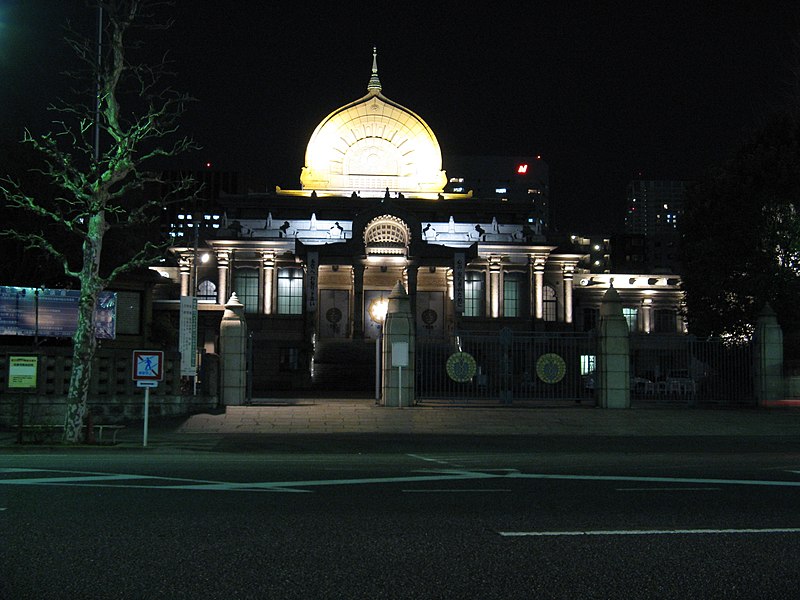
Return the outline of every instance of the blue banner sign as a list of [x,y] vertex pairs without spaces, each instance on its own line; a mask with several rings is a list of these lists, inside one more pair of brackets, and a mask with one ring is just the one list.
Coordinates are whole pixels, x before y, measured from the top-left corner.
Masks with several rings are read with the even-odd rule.
[[[11,335],[53,337],[73,337],[77,327],[80,291],[73,290],[44,289],[0,286],[0,335]],[[116,292],[102,291],[99,296],[96,311],[96,338],[101,339],[115,339],[116,303]]]

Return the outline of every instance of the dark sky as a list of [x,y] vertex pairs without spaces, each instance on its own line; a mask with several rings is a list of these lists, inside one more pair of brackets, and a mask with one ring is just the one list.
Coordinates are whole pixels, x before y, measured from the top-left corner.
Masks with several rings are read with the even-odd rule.
[[[589,232],[612,231],[622,224],[625,184],[639,173],[646,178],[695,178],[730,154],[745,131],[756,126],[772,109],[787,102],[800,38],[800,3],[777,1],[699,2],[648,2],[620,0],[605,8],[598,2],[525,2],[475,9],[467,3],[361,3],[358,8],[340,8],[344,3],[176,0],[172,30],[152,36],[151,47],[170,52],[178,74],[175,85],[199,99],[183,121],[185,129],[205,148],[190,159],[198,166],[208,159],[219,169],[242,171],[254,187],[277,184],[296,189],[307,141],[315,126],[331,111],[365,94],[370,71],[372,45],[378,46],[379,72],[385,95],[421,115],[436,133],[444,154],[541,155],[550,165],[552,202],[557,226]],[[44,108],[53,96],[69,55],[60,39],[63,20],[71,13],[77,26],[93,31],[93,15],[80,0],[0,0],[0,121],[4,137],[26,125],[44,128]]]

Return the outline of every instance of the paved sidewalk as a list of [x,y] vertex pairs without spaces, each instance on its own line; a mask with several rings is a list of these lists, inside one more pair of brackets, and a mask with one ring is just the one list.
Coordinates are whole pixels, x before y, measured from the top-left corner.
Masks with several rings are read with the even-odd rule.
[[[604,410],[591,406],[568,403],[558,406],[539,407],[503,406],[480,407],[468,406],[426,405],[400,409],[377,406],[370,400],[314,400],[290,402],[282,401],[251,406],[229,407],[217,413],[204,413],[181,418],[151,420],[148,436],[150,446],[207,449],[223,438],[235,439],[236,434],[258,435],[341,434],[520,436],[606,436],[610,437],[707,436],[775,436],[800,438],[800,407],[750,408],[701,408],[648,405],[620,410]],[[118,434],[117,447],[142,447],[143,430],[140,422],[131,424]],[[16,447],[16,432],[8,429],[0,432],[0,448]]]

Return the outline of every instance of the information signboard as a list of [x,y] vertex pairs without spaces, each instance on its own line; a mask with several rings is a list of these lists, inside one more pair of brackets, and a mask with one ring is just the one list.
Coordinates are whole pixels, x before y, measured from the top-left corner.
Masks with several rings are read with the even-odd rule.
[[[0,286],[0,335],[12,335],[52,337],[73,337],[77,328],[80,291]],[[100,339],[115,339],[116,305],[116,292],[102,291],[99,296],[95,313],[96,321],[96,337]]]
[[16,390],[34,390],[37,388],[38,356],[12,356],[8,356],[8,388]]
[[179,349],[181,356],[181,376],[189,376],[194,377],[197,373],[197,333],[198,319],[197,298],[189,296],[181,296],[180,301],[179,328]]

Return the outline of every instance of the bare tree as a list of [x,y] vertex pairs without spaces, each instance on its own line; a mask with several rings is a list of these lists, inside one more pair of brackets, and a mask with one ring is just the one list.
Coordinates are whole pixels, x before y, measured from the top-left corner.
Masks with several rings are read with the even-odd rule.
[[[177,121],[191,98],[164,85],[168,62],[163,59],[150,64],[138,64],[130,60],[141,45],[126,38],[137,27],[156,29],[170,26],[156,20],[155,9],[167,2],[148,0],[92,0],[99,16],[97,39],[68,27],[66,41],[78,58],[79,70],[67,74],[85,86],[75,90],[77,101],[60,101],[48,108],[58,114],[52,131],[39,136],[26,131],[23,142],[33,148],[43,159],[40,171],[51,183],[56,194],[46,198],[29,195],[18,182],[7,178],[0,181],[0,191],[8,207],[21,209],[34,217],[31,221],[60,227],[64,235],[45,234],[45,228],[2,233],[23,243],[26,248],[45,252],[61,264],[65,274],[77,281],[80,291],[78,322],[74,340],[72,369],[64,425],[64,441],[77,444],[87,409],[87,397],[96,348],[95,310],[99,294],[120,274],[152,264],[165,250],[160,240],[140,241],[123,257],[114,257],[109,266],[100,268],[105,235],[116,228],[136,228],[160,218],[160,208],[173,197],[176,201],[191,195],[192,181],[179,181],[168,192],[149,197],[140,192],[152,185],[164,188],[159,173],[146,170],[160,157],[171,157],[196,147],[189,138],[178,135]],[[77,242],[59,243],[70,238]]]

